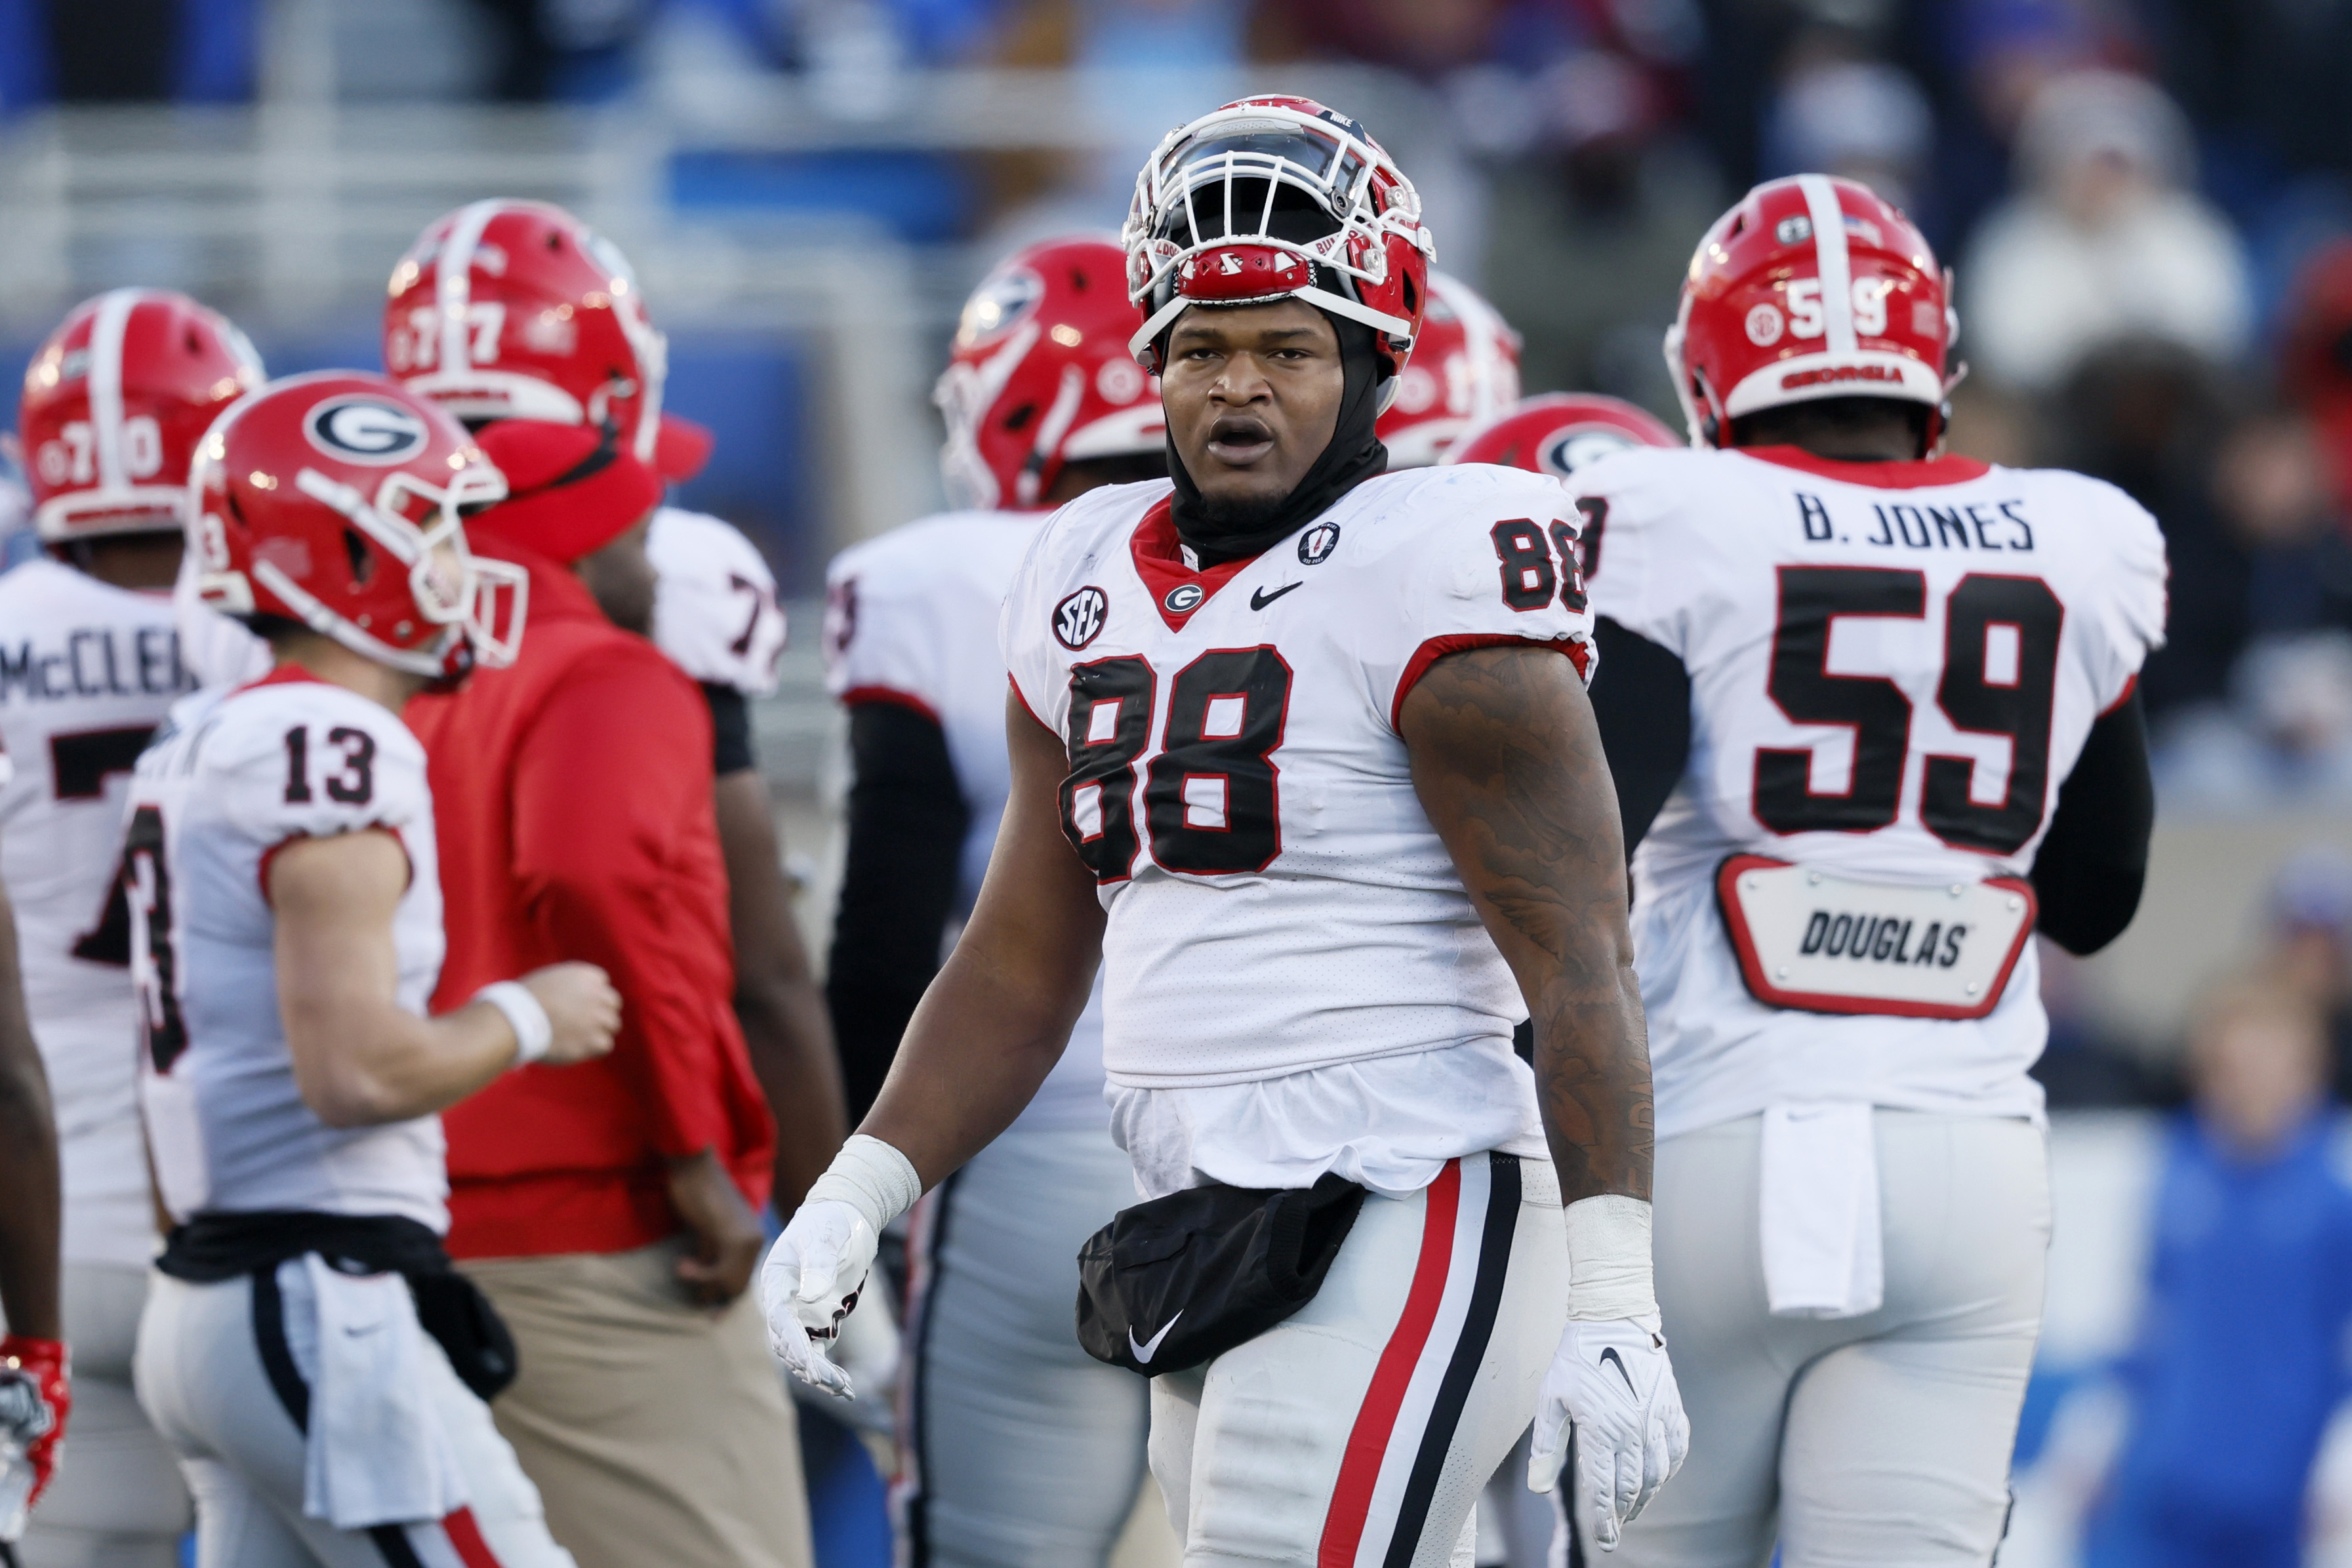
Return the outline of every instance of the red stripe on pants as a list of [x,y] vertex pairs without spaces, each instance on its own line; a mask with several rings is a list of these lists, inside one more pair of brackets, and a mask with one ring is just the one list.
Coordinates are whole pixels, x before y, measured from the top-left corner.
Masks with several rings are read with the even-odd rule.
[[1317,1568],[1352,1568],[1367,1521],[1374,1490],[1402,1402],[1427,1343],[1445,1288],[1454,1243],[1461,1185],[1460,1160],[1449,1160],[1426,1191],[1424,1230],[1418,1262],[1401,1318],[1382,1353],[1347,1443],[1318,1550]]
[[462,1508],[444,1518],[442,1526],[448,1540],[465,1568],[501,1568],[499,1562],[488,1547],[468,1509]]

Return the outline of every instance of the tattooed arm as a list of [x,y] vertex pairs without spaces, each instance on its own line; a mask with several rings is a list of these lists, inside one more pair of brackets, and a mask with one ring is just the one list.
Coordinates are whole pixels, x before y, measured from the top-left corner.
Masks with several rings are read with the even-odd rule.
[[1567,658],[1530,643],[1462,651],[1439,658],[1409,694],[1400,716],[1415,788],[1497,946],[1516,976],[1534,1023],[1536,1074],[1545,1124],[1566,1203],[1605,1194],[1650,1198],[1654,1123],[1644,1023],[1633,966],[1619,807],[1590,703]]

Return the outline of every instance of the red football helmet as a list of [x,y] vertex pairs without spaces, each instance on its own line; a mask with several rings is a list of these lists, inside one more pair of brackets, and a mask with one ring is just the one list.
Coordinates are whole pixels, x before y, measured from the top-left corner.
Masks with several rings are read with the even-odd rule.
[[1192,304],[1252,305],[1296,296],[1330,313],[1370,325],[1388,378],[1381,395],[1389,397],[1420,332],[1433,243],[1422,220],[1420,197],[1386,152],[1354,121],[1307,98],[1274,96],[1236,100],[1170,133],[1142,169],[1122,235],[1130,298],[1148,316],[1129,345],[1146,370],[1160,372],[1157,341],[1182,309]]
[[1602,394],[1549,393],[1528,398],[1460,434],[1441,460],[1444,464],[1485,463],[1518,467],[1562,479],[1601,458],[1634,446],[1675,447],[1686,444],[1663,421],[1633,403]]
[[667,339],[651,324],[635,277],[621,252],[559,206],[539,202],[497,199],[471,203],[431,224],[393,272],[383,322],[383,364],[404,384],[467,422],[515,417],[561,423],[614,426],[638,459],[680,477],[679,431],[665,444],[661,403],[667,371]]
[[1165,416],[1149,379],[1127,348],[1139,315],[1125,293],[1123,251],[1110,240],[1088,236],[1043,241],[1008,257],[976,289],[963,308],[950,362],[933,392],[948,427],[941,456],[943,476],[957,504],[983,509],[1036,507],[1067,463],[1163,450]]
[[243,334],[221,315],[176,292],[125,287],[79,304],[37,352],[26,371],[19,413],[19,437],[39,536],[47,544],[111,534],[181,529],[188,466],[197,442],[219,412],[264,380],[259,359]]
[[1806,173],[1760,183],[1715,224],[1697,248],[1683,287],[1678,319],[1665,336],[1665,356],[1696,445],[1728,445],[1731,420],[1766,408],[1837,396],[1871,395],[1926,403],[1932,411],[1927,444],[1931,449],[1940,432],[1950,346],[1957,333],[1949,278],[1909,218],[1857,182]]
[[1377,434],[1387,448],[1391,470],[1436,465],[1464,429],[1506,410],[1519,397],[1519,337],[1484,298],[1460,280],[1432,268],[1427,277],[1429,301],[1412,363],[1397,375],[1394,400],[1377,423]]
[[461,515],[503,498],[507,485],[450,414],[384,377],[363,372],[329,371],[285,378],[245,397],[218,420],[201,443],[187,482],[190,543],[198,559],[197,593],[206,604],[228,615],[265,613],[299,622],[361,654],[398,669],[441,678],[459,674],[469,664],[510,664],[519,645],[527,601],[528,577],[520,567],[471,555]]

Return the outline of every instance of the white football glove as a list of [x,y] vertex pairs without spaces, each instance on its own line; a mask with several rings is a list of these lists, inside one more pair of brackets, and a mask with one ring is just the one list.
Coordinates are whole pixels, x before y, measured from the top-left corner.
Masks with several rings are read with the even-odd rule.
[[1592,1539],[1603,1551],[1614,1551],[1622,1526],[1638,1516],[1687,1456],[1689,1427],[1663,1336],[1632,1320],[1570,1321],[1542,1386],[1533,1432],[1528,1484],[1535,1492],[1549,1492],[1559,1474],[1568,1425],[1575,1424],[1580,1495],[1591,1506]]
[[848,1202],[823,1199],[803,1204],[793,1215],[761,1265],[757,1286],[773,1353],[802,1382],[845,1398],[855,1398],[850,1376],[826,1356],[824,1346],[835,1340],[863,1290],[879,1246],[873,1226]]

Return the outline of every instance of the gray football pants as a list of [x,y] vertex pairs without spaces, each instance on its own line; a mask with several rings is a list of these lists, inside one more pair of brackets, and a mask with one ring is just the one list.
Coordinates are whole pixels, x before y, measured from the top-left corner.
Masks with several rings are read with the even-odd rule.
[[136,1401],[131,1385],[131,1361],[149,1276],[146,1267],[68,1261],[61,1271],[62,1317],[73,1360],[73,1407],[56,1476],[17,1550],[26,1568],[177,1568],[180,1537],[193,1523],[192,1506],[175,1458]]
[[2007,1517],[2009,1462],[2040,1326],[2051,1219],[2043,1133],[2022,1120],[1881,1111],[1875,1113],[1886,1289],[1880,1311],[1843,1321],[1772,1316],[1768,1310],[1759,1240],[1759,1115],[1658,1142],[1654,1248],[1660,1307],[1693,1435],[1688,1460],[1605,1560],[1587,1544],[1585,1561],[1634,1568],[1761,1568],[1779,1542],[1783,1568],[1980,1568],[1991,1559]]
[[1129,1516],[1144,1475],[1150,1388],[1145,1379],[1091,1359],[1075,1334],[1078,1246],[1136,1198],[1130,1162],[1104,1129],[1015,1129],[1002,1135],[918,1206],[912,1229],[907,1364],[900,1380],[901,1472],[892,1486],[902,1563],[922,1568],[1101,1568]]

